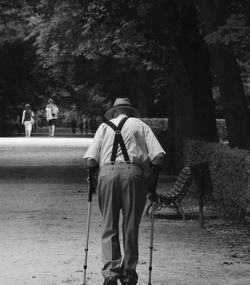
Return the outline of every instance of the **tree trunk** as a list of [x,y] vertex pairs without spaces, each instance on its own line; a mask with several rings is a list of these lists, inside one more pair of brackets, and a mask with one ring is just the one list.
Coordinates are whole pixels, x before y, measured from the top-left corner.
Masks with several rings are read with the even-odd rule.
[[214,108],[214,104],[212,96],[212,86],[210,64],[210,60],[207,48],[199,33],[197,26],[196,12],[193,6],[190,6],[184,10],[185,13],[181,20],[182,24],[182,31],[180,37],[176,41],[176,45],[187,74],[191,91],[194,114],[194,118],[197,130],[197,138],[206,140],[207,141],[218,141],[218,136]]
[[[202,139],[208,141],[218,141],[218,133],[216,123],[214,108],[214,104],[212,96],[212,87],[209,52],[204,42],[199,33],[195,10],[193,6],[183,6],[182,13],[180,17],[181,29],[179,36],[175,38],[175,44],[178,51],[175,61],[175,86],[178,91],[173,98],[173,105],[174,111],[173,118],[169,123],[170,138],[173,136],[174,147],[171,148],[175,157],[175,166],[178,171],[183,165],[183,158],[182,151],[185,138],[189,138]],[[170,129],[174,127],[174,132]]]
[[148,79],[147,71],[143,70],[139,70],[137,74],[138,83],[137,84],[137,104],[139,112],[141,117],[149,117],[150,113],[150,108],[152,108],[152,103],[151,88],[151,83]]
[[178,173],[183,166],[183,155],[182,151],[183,147],[183,143],[186,138],[197,138],[197,127],[195,121],[194,111],[189,81],[187,75],[180,58],[177,53],[174,62],[174,76],[172,82],[175,93],[173,97],[172,107],[173,109],[172,116],[169,117],[169,137],[171,141],[169,144],[172,154],[174,163],[173,167]]
[[214,111],[214,105],[212,95],[212,87],[210,66],[210,62],[207,48],[200,36],[197,27],[197,23],[194,9],[187,8],[183,10],[187,13],[182,18],[182,30],[179,36],[175,41],[178,52],[174,61],[175,62],[174,71],[175,76],[173,81],[175,93],[173,97],[173,111],[172,115],[169,119],[169,138],[171,142],[169,143],[170,155],[174,157],[174,167],[178,172],[183,166],[183,156],[182,151],[183,147],[183,143],[186,138],[203,139],[207,141],[218,141],[218,134],[216,126],[216,121]]
[[[247,111],[247,104],[241,79],[239,70],[232,48],[221,43],[217,43],[217,44],[209,46],[209,49],[218,84],[222,98],[223,106],[228,134],[229,142],[230,146],[235,147],[250,149],[250,124]],[[198,3],[203,20],[205,33],[209,34],[216,30],[220,25],[224,25],[226,22],[226,15],[227,1],[225,0],[218,1],[214,0],[199,0]]]

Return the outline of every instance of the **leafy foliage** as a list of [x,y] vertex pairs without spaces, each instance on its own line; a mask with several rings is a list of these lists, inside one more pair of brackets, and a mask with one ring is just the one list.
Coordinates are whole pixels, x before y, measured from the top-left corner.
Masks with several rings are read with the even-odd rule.
[[[28,45],[26,58],[32,68],[27,71],[33,83],[32,87],[27,83],[25,95],[27,99],[32,98],[39,104],[50,95],[62,104],[69,105],[74,102],[79,106],[93,107],[97,110],[102,106],[106,107],[111,102],[104,97],[112,98],[112,94],[121,94],[129,84],[133,94],[138,86],[137,72],[147,70],[153,83],[151,87],[155,98],[154,103],[163,109],[163,98],[168,94],[173,76],[168,66],[175,65],[174,37],[179,34],[181,27],[180,19],[187,6],[196,4],[194,0],[159,0],[155,1],[145,0],[73,0],[60,0],[51,1],[47,0],[15,1],[0,0],[1,12],[0,33],[0,44],[4,45],[7,42],[26,41]],[[246,14],[239,7],[237,2],[232,10],[235,16],[230,17],[226,26],[210,37],[217,41],[229,38],[242,54],[241,60],[245,78],[249,77],[243,59],[246,55],[248,46],[244,46],[244,39],[248,45],[246,34],[248,30],[248,26]],[[246,89],[249,81],[245,80]]]
[[222,43],[227,45],[232,44],[238,54],[242,53],[243,50],[246,50],[246,53],[244,53],[244,58],[250,58],[250,54],[249,50],[250,46],[250,40],[249,36],[250,32],[250,26],[247,25],[247,22],[244,14],[237,15],[233,14],[228,19],[225,25],[219,27],[216,31],[209,35],[205,37],[206,40],[208,44],[215,44],[218,42]]
[[96,60],[100,57],[105,56],[109,56],[123,63],[129,63],[138,70],[145,67],[149,70],[161,67],[165,65],[167,49],[166,41],[170,40],[168,34],[167,23],[158,23],[156,18],[161,9],[168,12],[165,16],[167,19],[173,9],[167,10],[163,8],[163,1],[157,1],[156,4],[146,0],[142,1],[122,1],[112,1],[108,0],[94,1],[61,1],[54,6],[53,13],[49,18],[39,11],[45,7],[42,5],[37,13],[32,15],[29,19],[29,26],[30,30],[29,37],[34,37],[38,53],[42,58],[44,66],[51,66],[58,62],[69,61],[75,56],[82,56],[89,60]]
[[75,102],[77,102],[78,108],[85,111],[85,113],[102,114],[104,109],[105,110],[107,109],[111,106],[111,102],[105,98],[101,86],[97,85],[95,85],[91,88],[86,86],[83,83],[82,85],[78,85],[75,89],[75,91],[77,95]]
[[1,0],[0,3],[1,10],[0,25],[0,45],[1,45],[6,42],[13,42],[24,38],[26,33],[25,24],[24,26],[26,12],[25,11],[23,5],[23,1],[16,1],[12,0],[8,1],[4,0]]
[[218,27],[217,30],[210,34],[205,37],[206,42],[210,45],[221,44],[227,45],[233,50],[237,60],[240,69],[242,81],[245,93],[247,97],[248,106],[250,102],[250,77],[249,73],[250,69],[250,36],[249,38],[250,30],[250,5],[248,1],[238,0],[240,1],[232,1],[228,1],[228,18],[225,24]]

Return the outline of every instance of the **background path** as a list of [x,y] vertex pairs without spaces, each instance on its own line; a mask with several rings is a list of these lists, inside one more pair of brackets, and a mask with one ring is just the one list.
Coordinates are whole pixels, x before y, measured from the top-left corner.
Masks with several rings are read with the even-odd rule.
[[[82,162],[82,157],[91,139],[81,138],[53,138],[36,137],[31,139],[19,138],[0,138],[0,199],[1,203],[0,212],[0,250],[1,254],[0,263],[0,285],[37,285],[82,284],[87,206],[87,194],[86,175]],[[153,261],[153,285],[161,285],[170,284],[177,285],[250,284],[250,260],[236,255],[237,248],[231,247],[223,237],[229,232],[229,228],[220,227],[220,221],[214,221],[203,230],[200,229],[196,220],[191,220],[184,222],[178,220],[156,219],[155,226],[155,239]],[[88,274],[89,285],[97,285],[102,284],[101,270],[101,256],[100,239],[102,228],[102,221],[97,204],[96,196],[94,196],[92,209],[89,251]],[[140,258],[138,267],[139,279],[139,285],[147,285],[148,268],[150,225],[150,219],[144,216],[142,221],[140,233]],[[159,190],[165,190],[166,184],[162,180],[159,184]]]

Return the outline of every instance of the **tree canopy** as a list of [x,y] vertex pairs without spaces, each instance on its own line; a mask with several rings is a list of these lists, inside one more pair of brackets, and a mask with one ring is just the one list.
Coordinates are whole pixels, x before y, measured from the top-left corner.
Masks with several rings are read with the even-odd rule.
[[[9,46],[25,47],[20,60],[26,67],[25,72],[26,78],[23,82],[25,89],[20,87],[18,92],[11,91],[11,84],[0,87],[1,97],[6,104],[10,102],[7,92],[13,93],[19,104],[29,98],[40,105],[45,98],[52,96],[60,100],[62,104],[76,103],[79,107],[88,106],[98,111],[109,106],[114,96],[129,96],[139,108],[145,109],[144,115],[150,115],[148,109],[155,105],[155,111],[151,115],[170,116],[175,104],[184,104],[177,113],[185,108],[184,100],[190,100],[190,104],[185,105],[192,107],[194,119],[195,130],[185,133],[208,139],[217,139],[214,134],[212,90],[218,85],[222,99],[223,110],[229,124],[229,128],[239,139],[233,142],[231,146],[237,146],[241,136],[234,133],[232,126],[238,120],[247,120],[238,116],[236,111],[234,115],[235,121],[227,118],[229,100],[228,91],[224,87],[225,81],[221,80],[220,67],[212,64],[219,48],[223,55],[227,54],[231,59],[235,58],[240,68],[238,90],[241,90],[240,84],[244,84],[244,91],[233,96],[238,98],[249,98],[249,44],[249,19],[250,11],[249,4],[242,0],[159,0],[155,1],[145,0],[71,0],[54,0],[12,1],[0,0],[1,10],[0,38],[2,61],[6,63],[5,52],[13,55]],[[210,133],[203,130],[202,124],[211,124]],[[177,94],[183,94],[182,99],[174,103]],[[244,113],[245,103],[241,99],[241,113]],[[4,71],[0,76],[6,81]],[[217,57],[218,61],[222,64],[222,57]],[[236,75],[238,70],[232,67]],[[175,120],[180,120],[179,114]]]

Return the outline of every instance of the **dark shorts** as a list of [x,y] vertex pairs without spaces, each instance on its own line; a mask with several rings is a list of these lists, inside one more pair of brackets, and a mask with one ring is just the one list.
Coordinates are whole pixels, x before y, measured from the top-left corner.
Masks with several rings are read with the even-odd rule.
[[56,125],[57,119],[52,119],[48,121],[48,124],[49,126]]

